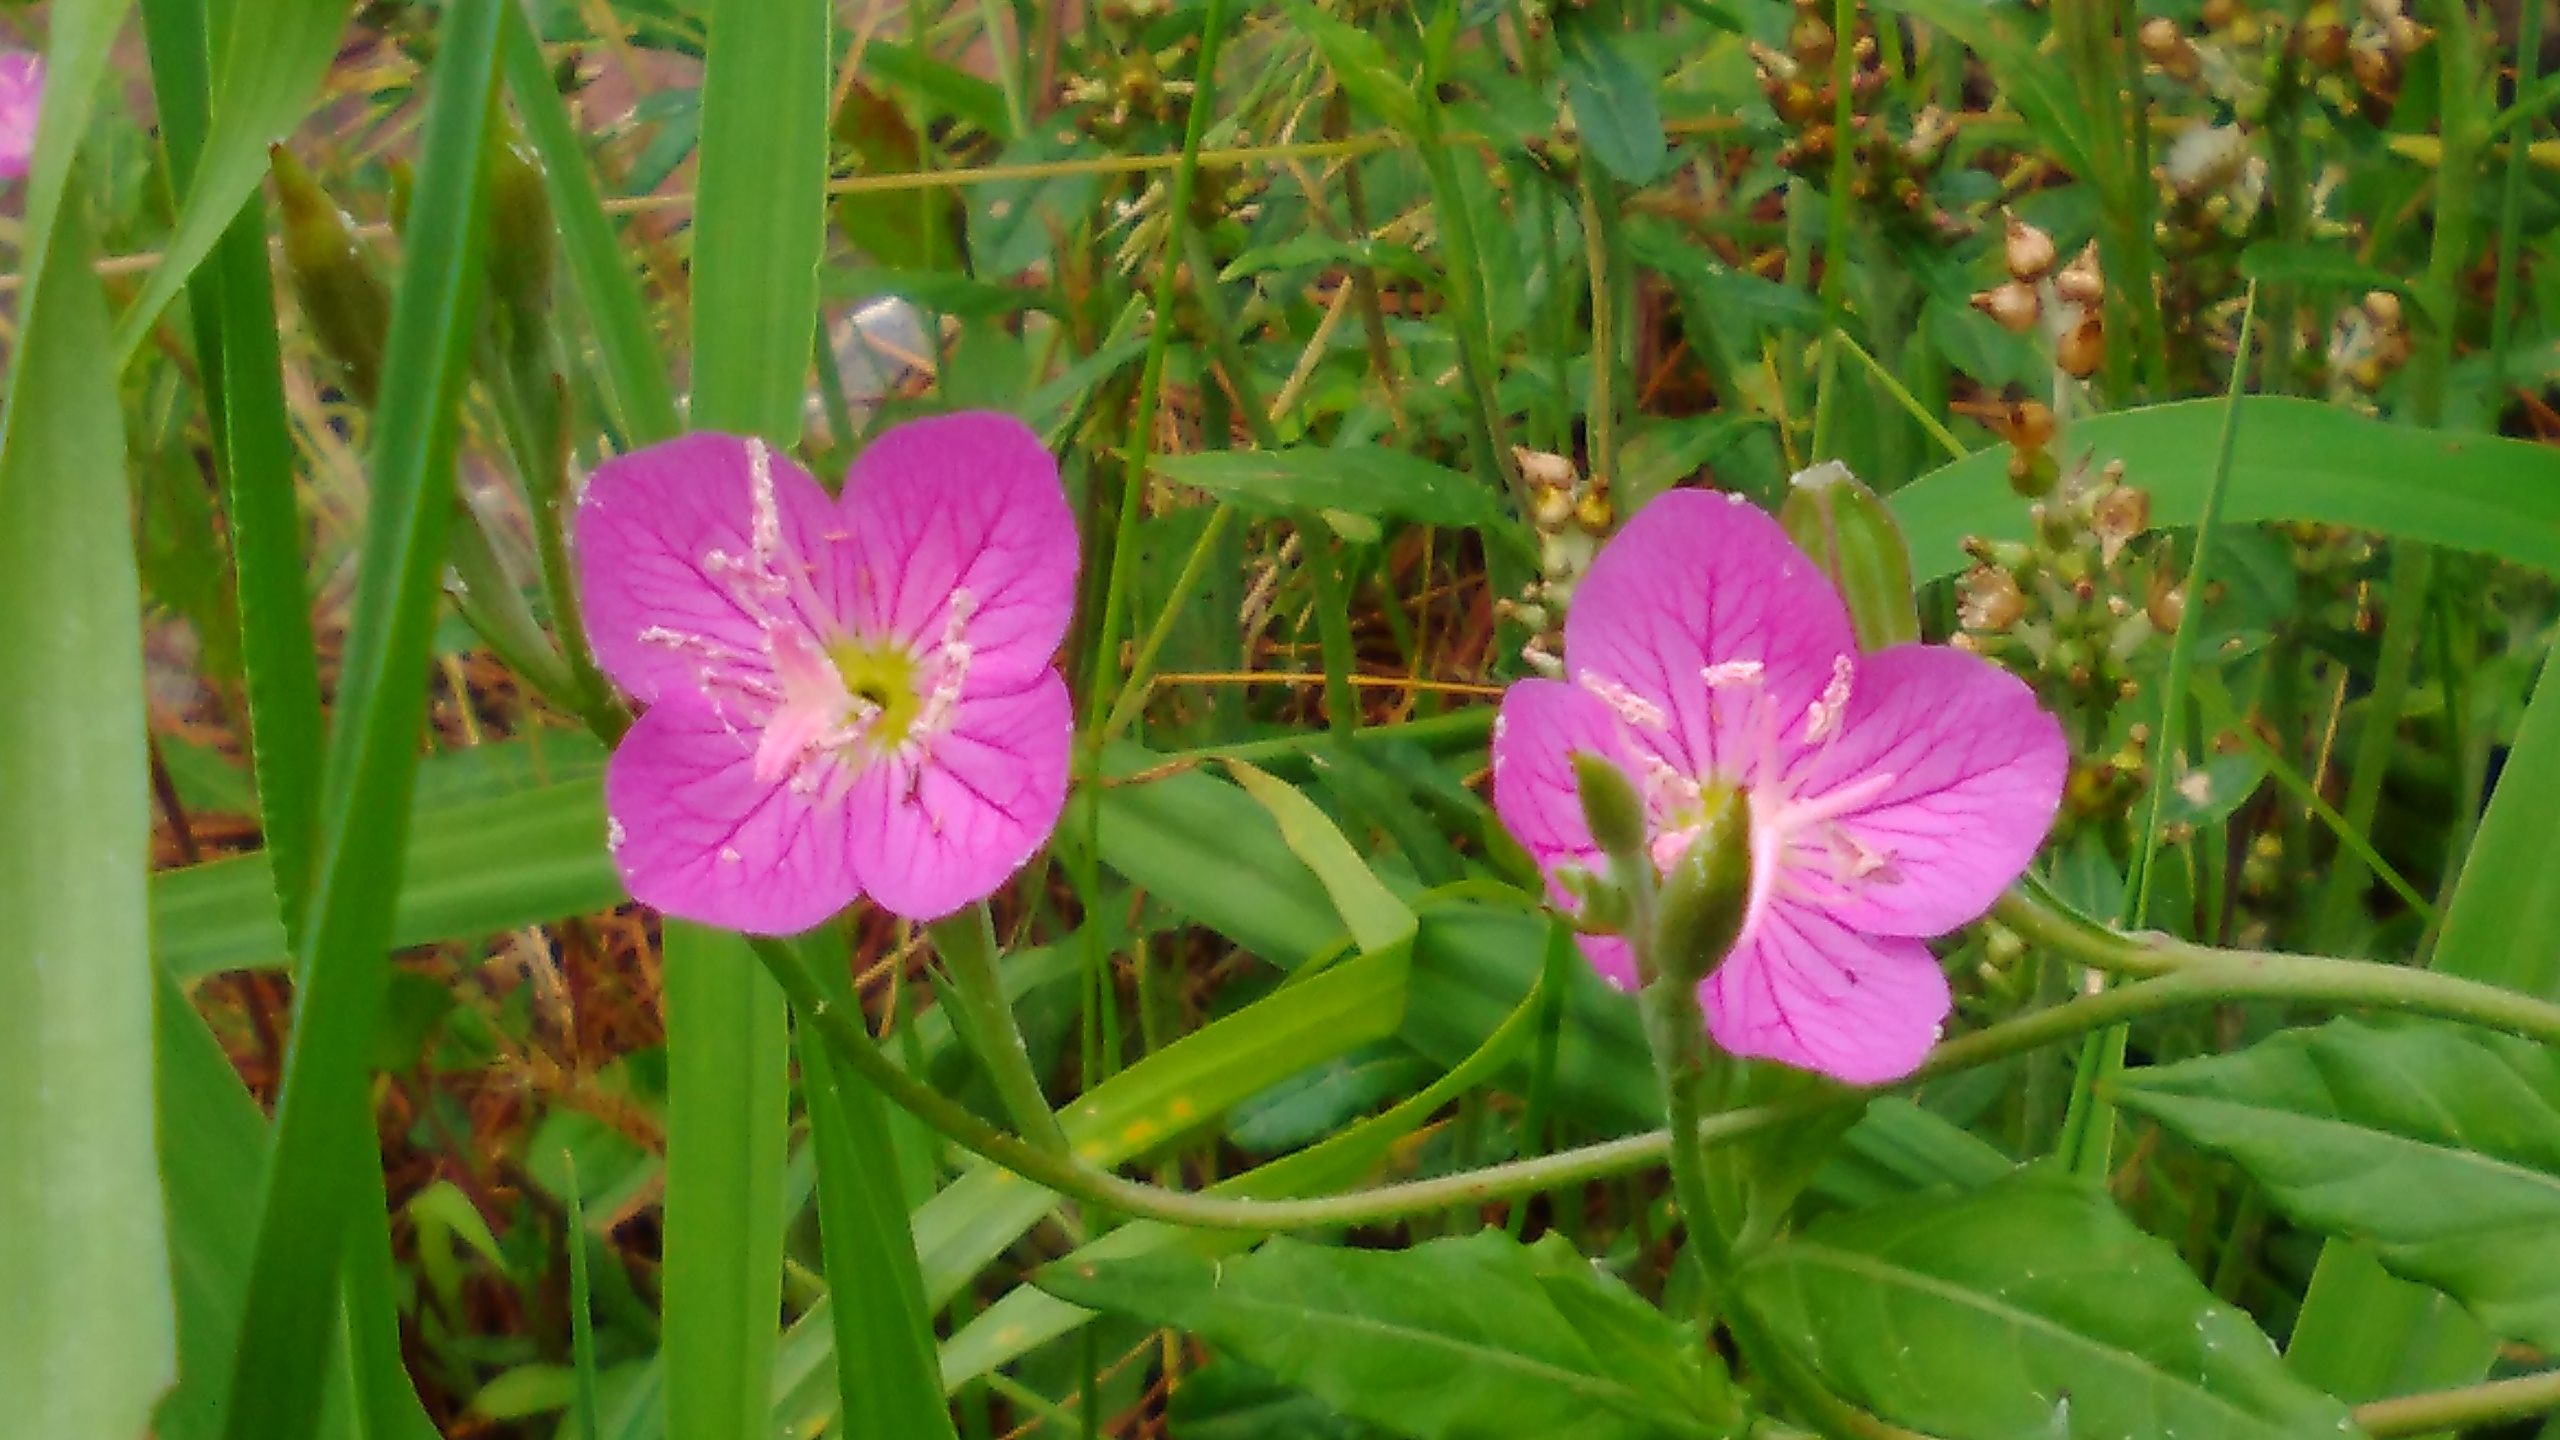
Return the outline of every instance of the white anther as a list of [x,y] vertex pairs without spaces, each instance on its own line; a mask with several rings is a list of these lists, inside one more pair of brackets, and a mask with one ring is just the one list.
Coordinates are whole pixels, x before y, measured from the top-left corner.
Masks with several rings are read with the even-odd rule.
[[762,564],[769,564],[781,545],[781,527],[769,449],[761,439],[751,438],[746,441],[751,483],[751,542],[756,559]]
[[1585,670],[1576,678],[1581,687],[1604,702],[1625,722],[1634,726],[1657,729],[1667,727],[1668,717],[1661,707],[1617,681]]
[[619,819],[609,816],[607,828],[607,843],[609,851],[617,851],[628,841],[627,829]]
[[742,857],[739,851],[732,847],[723,846],[719,851],[718,855],[721,862],[729,864],[741,863]]
[[1756,685],[1762,680],[1765,670],[1763,662],[1747,660],[1733,660],[1706,666],[1700,675],[1709,688],[1720,689],[1745,685]]
[[1808,706],[1803,740],[1807,745],[1826,741],[1839,732],[1844,711],[1849,699],[1855,671],[1855,661],[1846,654],[1835,656],[1831,680],[1820,698]]

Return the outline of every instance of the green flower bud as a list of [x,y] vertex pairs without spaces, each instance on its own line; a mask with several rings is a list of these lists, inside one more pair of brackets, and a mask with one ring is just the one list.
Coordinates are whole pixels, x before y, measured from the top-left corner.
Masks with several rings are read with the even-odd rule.
[[1579,928],[1592,933],[1616,934],[1624,929],[1629,916],[1630,902],[1625,890],[1608,877],[1568,863],[1559,869],[1557,879],[1578,908],[1574,918]]
[[555,233],[544,170],[533,149],[511,133],[492,137],[490,174],[490,234],[489,273],[496,310],[518,335],[535,334],[547,320],[552,291]]
[[271,165],[284,217],[283,233],[286,274],[324,355],[339,368],[347,392],[369,408],[377,397],[390,314],[390,292],[349,216],[340,210],[290,152],[280,145],[270,147]]
[[1830,578],[1846,603],[1861,649],[1870,652],[1917,640],[1920,633],[1907,546],[1899,527],[1878,496],[1835,460],[1796,473],[1778,517],[1791,538]]
[[1580,799],[1587,823],[1598,847],[1619,865],[1630,866],[1645,861],[1647,843],[1645,806],[1634,786],[1617,766],[1597,755],[1576,752],[1572,758]]
[[1728,789],[1704,795],[1705,815],[1692,840],[1664,877],[1657,907],[1652,947],[1653,963],[1661,980],[1692,987],[1715,971],[1738,939],[1747,913],[1753,880],[1749,808],[1743,795]]

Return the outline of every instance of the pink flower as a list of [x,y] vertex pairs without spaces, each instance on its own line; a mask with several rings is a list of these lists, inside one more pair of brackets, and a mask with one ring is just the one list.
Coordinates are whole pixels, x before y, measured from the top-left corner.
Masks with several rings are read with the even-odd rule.
[[44,63],[40,55],[18,50],[0,50],[0,178],[19,178],[25,176],[34,145],[43,91]]
[[[1923,940],[1978,918],[2029,862],[2051,825],[2068,762],[2061,730],[2022,682],[1978,657],[1946,647],[1907,644],[1860,657],[1842,599],[1771,518],[1735,497],[1679,490],[1656,499],[1601,551],[1580,586],[1565,629],[1569,681],[1526,680],[1504,696],[1492,747],[1495,804],[1507,826],[1535,856],[1561,904],[1560,867],[1606,871],[1581,811],[1570,756],[1591,752],[1622,767],[1644,795],[1654,863],[1663,868],[1687,847],[1700,817],[1702,787],[1727,786],[1748,797],[1754,880],[1739,940],[1699,993],[1713,1038],[1726,1051],[1817,1070],[1854,1084],[1879,1084],[1909,1074],[1932,1046],[1951,1004],[1948,983]],[[1597,970],[1622,989],[1638,984],[1625,940],[1587,935],[1582,946]]]
[[1054,461],[1031,432],[1004,415],[970,413],[900,425],[880,436],[852,467],[840,499],[830,499],[805,471],[756,440],[697,433],[601,465],[580,500],[574,530],[585,616],[599,664],[647,709],[612,756],[606,781],[610,844],[631,895],[667,914],[755,934],[790,934],[818,924],[865,894],[901,917],[936,920],[988,895],[1027,862],[1051,833],[1064,800],[1072,720],[1068,692],[1051,662],[1071,612],[1079,551]]

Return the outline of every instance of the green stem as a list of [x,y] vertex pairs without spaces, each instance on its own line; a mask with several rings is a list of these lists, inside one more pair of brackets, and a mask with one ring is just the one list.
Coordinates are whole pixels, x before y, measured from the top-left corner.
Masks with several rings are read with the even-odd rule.
[[[2070,951],[2091,965],[2150,978],[2035,1012],[1943,1044],[1903,1083],[1913,1085],[2009,1059],[2111,1025],[2167,1011],[2253,999],[2381,1008],[2466,1023],[2560,1047],[2560,1005],[2435,972],[2370,962],[2223,950],[2160,937],[2119,936],[2034,897],[2013,892],[1994,913],[2030,941]],[[1364,1225],[1588,1183],[1663,1165],[1671,1147],[1667,1129],[1453,1175],[1313,1199],[1246,1201],[1199,1195],[1138,1183],[998,1130],[893,1063],[845,1007],[831,1005],[796,950],[778,941],[754,939],[752,948],[793,1005],[851,1071],[952,1142],[1047,1189],[1118,1213],[1197,1228],[1267,1233]],[[1694,1133],[1703,1148],[1779,1130],[1836,1105],[1861,1103],[1863,1093],[1809,1092],[1778,1103],[1729,1111],[1701,1120]]]
[[1003,989],[991,918],[984,900],[929,926],[929,933],[951,982],[950,992],[963,1011],[966,1032],[1017,1131],[1044,1150],[1061,1156],[1069,1152],[1068,1141],[1042,1090],[1018,1024]]
[[1121,693],[1101,728],[1101,740],[1106,744],[1137,718],[1149,695],[1151,679],[1156,660],[1190,602],[1207,569],[1207,561],[1233,514],[1232,504],[1222,501],[1211,512],[1174,582],[1163,610],[1138,649]]
[[1457,338],[1461,377],[1474,403],[1466,436],[1478,474],[1499,479],[1525,518],[1531,502],[1507,442],[1477,250],[1467,197],[1459,185],[1435,88],[1426,84],[1417,99],[1422,122],[1422,157],[1431,187],[1447,273],[1446,303]]
[[2462,1430],[2533,1417],[2560,1409],[2560,1369],[2454,1389],[2377,1401],[2355,1407],[2354,1417],[2358,1428],[2374,1440]]
[[1608,229],[1616,201],[1611,185],[1594,164],[1579,166],[1580,203],[1589,278],[1591,317],[1589,358],[1591,374],[1587,423],[1589,476],[1595,486],[1607,487],[1616,478],[1614,414],[1617,349],[1614,296],[1611,287]]

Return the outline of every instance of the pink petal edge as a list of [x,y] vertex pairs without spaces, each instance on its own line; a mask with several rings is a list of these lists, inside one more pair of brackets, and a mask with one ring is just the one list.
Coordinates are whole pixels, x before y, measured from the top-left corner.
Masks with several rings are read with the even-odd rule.
[[752,934],[785,935],[808,930],[849,906],[862,892],[849,851],[842,798],[827,804],[753,777],[754,737],[729,727],[706,704],[682,700],[652,707],[628,731],[608,762],[605,791],[611,849],[631,897],[669,916]]
[[1935,1043],[1952,1003],[1948,981],[1925,945],[1914,939],[1860,935],[1817,910],[1782,899],[1771,905],[1753,935],[1746,937],[1700,990],[1710,1034],[1720,1047],[1736,1055],[1773,1060],[1831,1076],[1851,1085],[1872,1086],[1899,1080],[1916,1069]]
[[[1677,489],[1652,500],[1601,551],[1577,589],[1566,623],[1565,659],[1574,682],[1600,689],[1621,687],[1662,714],[1663,726],[1642,726],[1665,759],[1694,779],[1747,761],[1760,743],[1758,704],[1762,692],[1775,707],[1781,734],[1795,734],[1808,707],[1832,680],[1835,661],[1857,649],[1845,607],[1825,575],[1793,545],[1774,519],[1737,495]],[[1709,666],[1758,664],[1758,685],[1713,691],[1703,675]]]
[[[1570,914],[1576,903],[1555,877],[1562,866],[1570,864],[1597,871],[1607,863],[1594,844],[1583,816],[1572,755],[1592,752],[1628,769],[1633,758],[1616,717],[1604,703],[1581,689],[1556,681],[1534,679],[1517,682],[1505,690],[1493,731],[1491,758],[1494,806],[1506,829],[1526,848],[1546,878],[1550,901]],[[1585,956],[1605,979],[1623,991],[1636,989],[1637,978],[1630,946],[1617,936],[1577,935]]]

